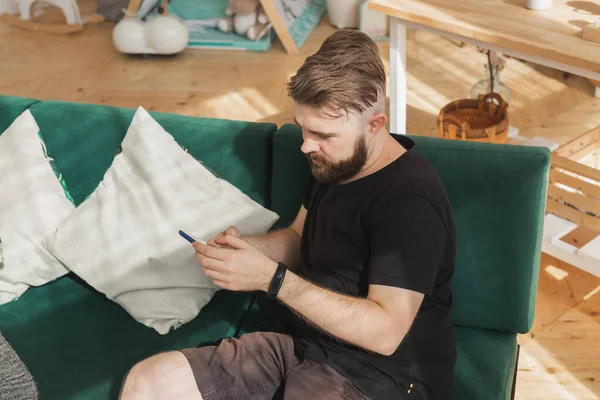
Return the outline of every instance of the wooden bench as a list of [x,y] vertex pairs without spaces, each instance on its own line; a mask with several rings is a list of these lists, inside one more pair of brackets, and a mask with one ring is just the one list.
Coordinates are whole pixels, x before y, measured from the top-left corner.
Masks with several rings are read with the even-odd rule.
[[600,134],[600,126],[586,133],[553,151],[549,181],[547,205],[544,228],[543,247],[544,252],[558,259],[566,262],[599,277],[600,277]]

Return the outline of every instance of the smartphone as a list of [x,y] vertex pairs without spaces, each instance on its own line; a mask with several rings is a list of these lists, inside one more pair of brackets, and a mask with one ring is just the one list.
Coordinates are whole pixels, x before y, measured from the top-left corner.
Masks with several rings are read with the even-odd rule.
[[208,243],[202,240],[196,240],[181,230],[179,230],[179,234],[188,241],[193,244],[194,242],[198,242],[203,244],[205,245]]

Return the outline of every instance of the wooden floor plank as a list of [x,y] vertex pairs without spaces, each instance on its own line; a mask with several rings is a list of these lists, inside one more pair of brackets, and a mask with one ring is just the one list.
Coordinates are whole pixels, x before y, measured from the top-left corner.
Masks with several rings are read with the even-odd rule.
[[[600,285],[600,278],[599,278],[548,255],[542,253],[536,305],[536,314],[532,330],[527,334],[519,336],[519,342],[522,346],[572,309],[584,301],[584,297]],[[600,335],[600,326],[598,331]]]
[[600,318],[600,292],[564,315],[554,323],[541,332],[532,340],[523,346],[521,351],[516,392],[516,397],[523,400],[536,399],[577,400],[600,399]]

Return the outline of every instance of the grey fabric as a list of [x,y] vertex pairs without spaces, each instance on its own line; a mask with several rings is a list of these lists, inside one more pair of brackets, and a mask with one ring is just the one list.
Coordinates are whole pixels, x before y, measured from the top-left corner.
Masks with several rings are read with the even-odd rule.
[[97,13],[104,16],[107,21],[116,22],[120,20],[125,16],[123,10],[128,8],[129,0],[98,0],[97,5]]
[[31,375],[17,354],[4,337],[0,333],[0,400],[23,400],[38,399],[37,387]]

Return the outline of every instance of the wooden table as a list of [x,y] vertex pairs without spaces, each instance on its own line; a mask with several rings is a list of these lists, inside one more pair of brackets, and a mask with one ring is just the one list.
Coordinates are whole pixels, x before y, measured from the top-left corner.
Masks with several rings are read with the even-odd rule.
[[390,88],[390,132],[400,134],[406,134],[406,27],[413,28],[430,32],[455,40],[506,54],[511,56],[594,80],[600,80],[600,44],[581,39],[581,27],[600,18],[600,3],[591,1],[555,0],[552,8],[547,11],[534,11],[526,9],[523,0],[370,0],[369,9],[390,15],[390,67],[391,71]]

